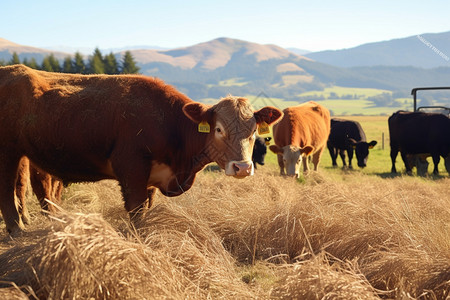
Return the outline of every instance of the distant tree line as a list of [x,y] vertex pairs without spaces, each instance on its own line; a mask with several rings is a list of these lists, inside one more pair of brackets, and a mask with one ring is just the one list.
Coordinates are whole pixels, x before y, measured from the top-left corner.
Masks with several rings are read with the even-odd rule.
[[53,54],[44,57],[40,65],[34,57],[30,59],[24,58],[21,62],[17,52],[12,53],[12,58],[7,62],[0,61],[0,65],[24,64],[34,69],[52,72],[54,72],[88,74],[135,74],[140,72],[130,51],[125,52],[120,62],[118,62],[115,56],[112,52],[104,56],[97,47],[86,63],[80,51],[75,53],[74,57],[68,56],[60,63]]

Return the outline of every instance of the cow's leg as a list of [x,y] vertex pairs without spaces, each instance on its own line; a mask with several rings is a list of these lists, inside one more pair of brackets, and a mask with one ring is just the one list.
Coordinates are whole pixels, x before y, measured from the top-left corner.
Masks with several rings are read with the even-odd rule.
[[433,174],[435,175],[439,175],[438,165],[440,161],[440,155],[438,154],[432,154],[433,164],[434,162],[434,167]]
[[339,149],[339,154],[341,158],[343,164],[343,168],[345,168],[347,166],[346,161],[345,150],[341,149]]
[[63,188],[63,182],[57,179],[52,176],[52,192],[53,202],[57,204],[59,204],[61,203]]
[[19,214],[21,217],[24,224],[29,224],[30,220],[28,210],[26,204],[26,194],[30,177],[29,170],[29,160],[24,156],[20,161],[18,169],[16,182],[15,189],[15,194],[17,198],[17,206]]
[[352,165],[352,161],[354,153],[354,152],[353,148],[348,148],[350,149],[347,149],[349,164],[348,162],[349,169],[353,169]]
[[54,196],[55,191],[53,189],[54,185],[53,183],[53,179],[51,175],[47,173],[37,169],[31,165],[30,172],[31,184],[34,192],[40,204],[42,209],[49,212],[55,212],[56,210],[53,204],[48,202],[48,200],[56,204],[56,200]]
[[322,147],[322,148],[315,152],[312,156],[312,162],[314,167],[314,171],[318,171],[318,166],[321,158],[322,152],[323,154],[324,147]]
[[391,149],[390,154],[392,165],[391,169],[391,173],[397,173],[395,165],[396,158],[398,154],[398,147],[391,145]]
[[20,157],[10,157],[12,156],[0,152],[0,208],[6,227],[7,231],[14,235],[20,232],[24,229],[24,225],[21,217],[17,209],[15,201],[15,185],[17,177],[18,165],[19,165]]
[[121,187],[122,193],[124,200],[125,207],[129,214],[132,221],[138,220],[145,212],[148,205],[147,200],[149,195],[147,187],[150,174],[151,162],[150,160],[141,157],[137,155],[130,155],[124,156],[115,154],[111,157],[113,170]]
[[149,209],[152,206],[154,198],[156,194],[157,190],[157,188],[153,187],[151,188],[149,188],[147,192],[148,197],[148,201],[146,201],[145,206],[145,208]]
[[277,154],[277,158],[280,169],[280,175],[285,175],[285,168],[283,159],[283,155],[279,154]]
[[401,156],[404,163],[406,170],[406,172],[408,175],[412,175],[412,169],[408,161],[407,153],[403,151],[400,151]]
[[337,167],[337,160],[336,162],[337,154],[337,150],[338,152],[337,148],[334,147],[329,144],[327,145],[332,161],[332,165],[333,167]]

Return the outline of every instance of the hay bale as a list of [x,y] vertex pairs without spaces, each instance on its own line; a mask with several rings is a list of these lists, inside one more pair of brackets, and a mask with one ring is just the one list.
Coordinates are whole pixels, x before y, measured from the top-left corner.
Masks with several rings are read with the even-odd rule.
[[219,299],[243,298],[251,299],[256,297],[238,277],[235,271],[235,261],[230,254],[224,248],[221,240],[211,229],[206,222],[197,215],[189,213],[188,210],[170,202],[157,205],[136,224],[137,230],[145,245],[153,249],[157,249],[166,253],[177,260],[177,265],[191,282],[203,291],[201,297]]
[[0,288],[0,299],[17,300],[28,300],[30,299],[26,293],[25,293],[18,287],[14,284],[13,285],[13,286],[5,288]]
[[296,263],[283,267],[281,278],[276,286],[271,292],[271,298],[278,299],[344,299],[379,299],[374,290],[363,276],[357,273],[351,265],[336,262],[332,264],[323,253],[310,260]]
[[204,228],[190,216],[161,206],[154,211],[147,219],[143,219],[141,224],[150,224],[139,228],[139,234],[130,230],[128,237],[119,233],[97,214],[74,214],[62,213],[53,227],[43,231],[40,239],[27,246],[19,245],[0,255],[0,262],[8,266],[0,271],[0,276],[16,283],[30,285],[39,298],[60,299],[196,299],[244,297],[248,299],[256,298],[239,279],[234,271],[234,260],[223,248],[218,238],[206,227]]

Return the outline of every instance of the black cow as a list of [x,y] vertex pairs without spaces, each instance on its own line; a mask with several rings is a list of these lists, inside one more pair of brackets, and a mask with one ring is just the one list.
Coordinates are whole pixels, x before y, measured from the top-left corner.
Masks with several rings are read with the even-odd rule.
[[345,155],[345,151],[347,151],[349,163],[348,164],[349,168],[352,168],[353,149],[355,150],[358,166],[362,168],[366,167],[369,151],[371,149],[378,143],[374,140],[367,144],[365,134],[359,122],[355,121],[347,120],[336,118],[331,118],[331,129],[327,144],[332,160],[333,167],[337,166],[336,160],[339,152],[344,167],[346,166]]
[[264,166],[264,162],[265,156],[267,152],[267,146],[266,146],[270,141],[273,138],[269,137],[264,138],[260,137],[257,137],[255,141],[254,149],[253,150],[252,159],[254,166],[255,170],[257,167],[257,163]]
[[398,111],[388,118],[391,150],[390,154],[392,163],[391,173],[396,173],[395,161],[398,153],[400,151],[407,173],[410,174],[412,168],[408,162],[407,154],[424,154],[429,153],[433,159],[434,167],[434,174],[438,175],[438,166],[441,155],[445,160],[445,164],[446,170],[450,173],[450,119],[444,115],[440,114],[431,113]]

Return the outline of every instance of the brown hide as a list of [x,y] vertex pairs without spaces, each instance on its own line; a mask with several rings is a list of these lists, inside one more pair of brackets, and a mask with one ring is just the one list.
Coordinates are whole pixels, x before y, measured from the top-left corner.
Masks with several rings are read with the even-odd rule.
[[[208,163],[215,161],[229,175],[240,177],[254,174],[251,158],[257,124],[264,121],[269,124],[276,122],[283,113],[274,107],[266,107],[254,112],[247,99],[230,96],[211,106],[195,102],[160,80],[140,75],[82,75],[53,73],[33,70],[20,64],[0,68],[0,136],[2,143],[0,156],[0,206],[8,231],[19,231],[23,226],[14,204],[14,192],[15,176],[21,157],[26,156],[41,169],[61,179],[64,183],[108,179],[118,179],[127,209],[133,217],[157,187],[166,196],[176,196],[189,189],[194,181],[196,173]],[[199,122],[209,123],[210,133],[198,132]]]
[[284,116],[280,122],[274,126],[274,138],[275,144],[270,147],[273,152],[277,153],[280,172],[284,176],[286,168],[287,175],[299,177],[300,162],[303,162],[305,172],[309,170],[308,163],[306,157],[312,154],[312,161],[314,165],[314,170],[317,170],[321,155],[326,145],[330,130],[330,114],[328,110],[320,104],[311,101],[297,106],[287,108],[283,111]]
[[[25,224],[29,224],[29,216],[26,204],[26,191],[30,182],[31,186],[43,210],[50,212],[53,212],[57,209],[51,203],[60,204],[63,187],[63,183],[53,176],[39,169],[35,166],[24,156],[21,160],[19,165],[16,183],[16,193],[18,204],[17,202],[19,214]],[[53,202],[49,203],[47,200]]]

